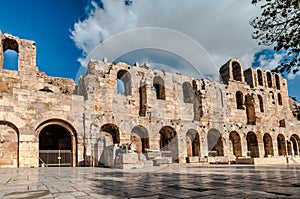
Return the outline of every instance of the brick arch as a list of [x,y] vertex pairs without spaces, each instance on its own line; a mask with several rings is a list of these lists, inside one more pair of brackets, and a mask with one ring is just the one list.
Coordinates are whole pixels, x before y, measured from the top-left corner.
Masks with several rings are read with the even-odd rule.
[[285,138],[283,134],[278,134],[277,138],[278,152],[279,156],[286,156],[287,154],[286,147],[286,143]]
[[274,156],[273,142],[272,139],[271,135],[269,133],[265,133],[263,137],[263,141],[264,147],[265,157],[267,157],[269,155]]
[[246,137],[247,143],[247,149],[250,153],[250,156],[253,158],[258,158],[259,156],[259,150],[257,137],[255,133],[251,131],[249,132],[248,132]]
[[298,135],[294,134],[292,136],[291,134],[290,140],[292,144],[293,148],[294,155],[299,156],[300,154],[300,139]]
[[0,120],[0,167],[19,167],[19,131],[17,127],[11,122],[3,120]]
[[147,152],[146,149],[149,148],[149,134],[147,130],[144,126],[140,125],[136,125],[131,131],[131,138],[130,138],[132,143],[136,144],[136,152],[139,153],[145,153]]
[[[44,132],[47,131],[54,136],[58,135],[57,132],[62,133],[66,136],[65,137],[61,137],[62,141],[62,144],[57,144],[60,146],[64,149],[65,147],[71,150],[72,156],[72,160],[71,164],[74,168],[77,164],[77,144],[78,142],[77,133],[73,125],[66,121],[61,119],[56,118],[50,119],[49,119],[39,124],[35,131],[35,135],[40,145],[41,141],[47,139],[43,137],[40,136],[44,136],[48,133]],[[55,141],[60,142],[59,140],[61,138],[57,138],[58,140]]]
[[119,144],[120,142],[120,131],[118,126],[112,123],[107,123],[103,125],[102,125],[100,129],[102,130],[100,131],[107,133],[107,136],[109,136],[113,144]]
[[199,156],[200,150],[200,141],[198,132],[194,129],[189,129],[186,133],[186,137],[187,151],[187,155],[188,157]]
[[178,146],[177,133],[174,128],[173,128],[170,126],[163,126],[160,130],[159,132],[160,136],[160,150],[163,151],[171,151],[172,155],[172,160],[175,161],[173,162],[178,161]]
[[212,128],[214,129],[210,129],[207,134],[208,150],[209,151],[213,151],[217,153],[216,155],[219,156],[224,156],[224,152],[223,143],[222,137],[219,130]]
[[229,140],[230,140],[232,144],[232,148],[233,154],[234,155],[237,157],[241,157],[242,155],[241,139],[239,135],[236,131],[231,131],[233,132],[230,132],[229,136]]

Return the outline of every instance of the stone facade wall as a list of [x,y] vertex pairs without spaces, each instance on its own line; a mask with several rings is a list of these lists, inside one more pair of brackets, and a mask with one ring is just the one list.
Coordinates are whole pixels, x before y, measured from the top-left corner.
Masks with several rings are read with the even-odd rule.
[[[22,167],[38,166],[42,163],[39,159],[41,151],[45,149],[68,149],[72,154],[71,166],[84,165],[98,166],[103,158],[103,151],[112,144],[119,144],[133,142],[137,145],[137,153],[147,153],[148,150],[161,150],[166,154],[170,153],[173,161],[183,163],[196,157],[200,158],[218,156],[214,158],[228,161],[237,157],[258,157],[299,156],[300,137],[300,123],[293,117],[290,107],[286,80],[278,74],[258,69],[249,69],[243,72],[241,64],[238,60],[232,59],[220,68],[221,81],[217,82],[207,79],[197,79],[178,74],[174,74],[159,70],[150,70],[147,65],[130,66],[124,63],[115,64],[97,60],[91,60],[86,75],[80,78],[77,86],[72,79],[50,77],[43,73],[38,71],[35,61],[35,45],[33,41],[23,40],[7,34],[1,34],[0,53],[1,66],[3,66],[5,50],[10,49],[17,51],[19,56],[18,71],[7,70],[0,66],[0,166]],[[49,134],[57,137],[53,139],[57,144],[47,141]],[[124,90],[116,89],[123,84]]]

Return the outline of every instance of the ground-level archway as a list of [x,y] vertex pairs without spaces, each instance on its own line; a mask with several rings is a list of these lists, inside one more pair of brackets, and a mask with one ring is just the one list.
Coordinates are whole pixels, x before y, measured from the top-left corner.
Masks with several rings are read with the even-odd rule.
[[264,147],[265,157],[272,156],[274,156],[274,152],[273,147],[272,137],[269,135],[271,134],[265,133],[263,137],[263,141]]
[[133,142],[136,146],[136,150],[135,152],[140,154],[141,153],[146,153],[146,149],[149,148],[149,136],[148,132],[146,128],[140,125],[138,125],[133,128],[131,132],[131,137],[130,137],[132,144]]
[[285,156],[287,155],[286,150],[286,144],[285,139],[283,134],[279,134],[277,137],[278,153],[279,156]]
[[299,155],[300,151],[299,152],[300,143],[300,139],[298,135],[294,134],[293,134],[290,139],[291,142],[293,147],[293,152],[295,156]]
[[17,127],[13,124],[7,121],[0,121],[0,167],[18,167],[19,163],[19,155],[18,157],[19,151],[19,132]]
[[193,129],[191,129],[187,131],[186,136],[187,153],[187,155],[188,157],[199,156],[200,150],[200,144],[199,135],[197,131]]
[[234,155],[237,157],[241,157],[242,155],[241,140],[239,135],[236,131],[232,131],[229,135],[229,140],[231,141],[233,154]]
[[54,120],[49,120],[44,122],[37,128],[36,133],[38,135],[39,145],[39,165],[54,166],[62,167],[69,166],[76,166],[77,158],[77,135],[75,130],[72,125],[65,121],[57,119],[52,119]]
[[215,129],[210,129],[208,132],[207,136],[208,146],[209,155],[218,156],[224,156],[223,142],[222,139],[221,135],[219,131]]
[[101,128],[101,131],[106,133],[104,134],[107,136],[108,136],[113,144],[119,144],[120,142],[120,134],[118,126],[115,126],[117,125],[110,123],[106,123],[108,124],[104,124]]
[[171,155],[173,160],[174,161],[178,161],[178,148],[177,134],[175,130],[172,127],[168,126],[163,126],[159,132],[160,136],[160,150],[163,151],[169,151],[173,154]]
[[249,153],[250,151],[250,155],[252,158],[256,158],[259,157],[259,150],[257,138],[254,132],[248,132],[246,139],[247,141],[247,148]]

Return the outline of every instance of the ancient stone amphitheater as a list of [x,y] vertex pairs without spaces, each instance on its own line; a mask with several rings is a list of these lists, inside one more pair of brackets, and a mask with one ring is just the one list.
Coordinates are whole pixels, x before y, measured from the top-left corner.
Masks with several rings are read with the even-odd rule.
[[[278,74],[256,68],[250,68],[244,71],[239,61],[235,59],[230,60],[220,68],[220,82],[204,79],[199,79],[158,70],[151,70],[145,65],[130,66],[124,63],[107,63],[107,61],[91,60],[86,73],[76,85],[72,79],[47,76],[45,73],[39,71],[36,65],[36,46],[34,41],[25,40],[8,34],[0,34],[0,167],[76,166],[92,166],[107,165],[113,167],[118,156],[118,146],[129,146],[125,143],[134,143],[132,155],[136,153],[139,161],[151,161],[157,164],[172,163],[228,163],[269,164],[283,164],[300,162],[299,154],[300,140],[300,122],[296,120],[291,111],[286,80]],[[5,52],[10,49],[18,53],[18,70],[9,70],[4,68]],[[125,158],[122,163],[134,163],[132,158]],[[124,90],[118,90],[116,84],[123,84]]]

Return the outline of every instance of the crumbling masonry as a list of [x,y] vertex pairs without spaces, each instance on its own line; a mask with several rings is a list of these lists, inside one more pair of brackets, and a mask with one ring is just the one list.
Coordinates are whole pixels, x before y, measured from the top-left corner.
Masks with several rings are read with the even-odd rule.
[[[232,59],[220,68],[220,82],[215,82],[208,79],[198,79],[157,70],[152,70],[145,66],[130,66],[124,63],[111,64],[105,61],[93,60],[89,63],[86,75],[80,78],[77,86],[72,79],[51,77],[39,71],[36,65],[36,49],[35,42],[23,39],[7,34],[0,34],[0,167],[37,167],[42,165],[55,166],[97,166],[102,164],[113,166],[108,157],[115,157],[113,150],[106,155],[108,147],[129,143],[135,143],[135,152],[146,160],[151,159],[151,154],[158,153],[161,158],[173,162],[230,162],[263,164],[300,162],[299,154],[300,140],[300,123],[293,116],[290,107],[286,80],[276,73],[252,68],[243,71],[239,60]],[[10,49],[18,53],[18,70],[8,70],[4,68],[5,52]],[[117,90],[117,84],[124,84],[124,91]]]

